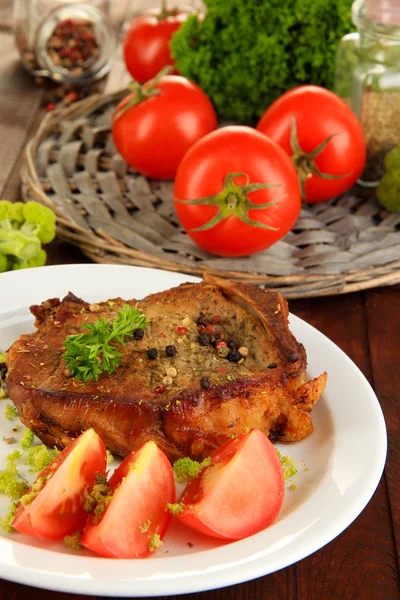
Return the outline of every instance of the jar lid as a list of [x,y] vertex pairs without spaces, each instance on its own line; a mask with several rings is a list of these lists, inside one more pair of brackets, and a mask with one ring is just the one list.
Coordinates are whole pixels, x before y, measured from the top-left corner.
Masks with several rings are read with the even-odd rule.
[[400,25],[400,0],[365,0],[365,11],[368,18],[377,23],[384,25]]
[[36,34],[35,49],[38,64],[53,80],[65,82],[75,82],[85,80],[99,79],[106,73],[109,67],[111,58],[115,50],[117,41],[115,32],[104,13],[92,6],[85,3],[74,3],[59,6],[52,10],[42,22]]

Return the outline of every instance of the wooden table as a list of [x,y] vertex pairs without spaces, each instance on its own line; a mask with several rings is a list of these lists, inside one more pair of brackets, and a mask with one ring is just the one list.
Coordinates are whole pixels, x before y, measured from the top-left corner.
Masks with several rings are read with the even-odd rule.
[[[290,301],[290,310],[323,332],[347,353],[360,368],[373,386],[379,398],[385,415],[389,438],[389,450],[385,473],[375,494],[365,510],[346,531],[320,551],[292,566],[266,577],[228,588],[185,596],[189,600],[331,600],[359,599],[364,600],[398,600],[400,596],[399,558],[400,554],[400,482],[399,477],[400,455],[400,351],[400,288],[396,287],[325,298]],[[43,115],[41,108],[43,93],[20,68],[10,33],[0,32],[0,197],[12,200],[19,199],[20,174],[20,156],[28,139],[35,130]],[[0,580],[0,600],[77,600],[85,596],[46,591]],[[49,264],[88,262],[78,249],[56,240],[49,248]],[[10,1],[0,0],[0,20],[9,15]]]

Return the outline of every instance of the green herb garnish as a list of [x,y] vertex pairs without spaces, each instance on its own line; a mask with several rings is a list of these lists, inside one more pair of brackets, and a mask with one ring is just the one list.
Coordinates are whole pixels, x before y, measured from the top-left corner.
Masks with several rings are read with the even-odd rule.
[[102,317],[92,324],[85,324],[81,327],[88,332],[67,336],[64,342],[65,351],[64,356],[67,368],[71,371],[73,378],[85,381],[98,380],[98,376],[103,372],[113,374],[121,362],[122,353],[118,349],[116,344],[124,345],[126,338],[131,338],[135,330],[149,325],[145,315],[139,310],[135,309],[128,305],[124,305],[123,309],[118,312],[118,317],[111,321],[107,321]]
[[154,533],[151,537],[149,543],[149,550],[152,552],[161,547],[163,544],[159,535],[160,534]]
[[67,536],[64,537],[64,542],[68,548],[79,551],[83,549],[83,547],[80,542],[81,536],[81,532],[77,531],[73,535]]
[[277,449],[277,451],[282,467],[285,481],[289,479],[295,475],[298,471],[296,464],[294,460],[294,459],[289,456],[286,456],[282,455]]
[[187,457],[174,461],[173,469],[175,476],[176,481],[180,482],[198,477],[202,470],[212,464],[212,459],[209,457],[200,462],[195,461]]
[[20,440],[20,445],[22,449],[27,450],[32,446],[34,439],[34,434],[28,427],[23,433]]
[[143,523],[143,525],[139,525],[139,528],[142,533],[144,533],[148,531],[150,527],[151,523],[151,522],[150,518],[149,520]]
[[12,421],[16,418],[18,417],[18,412],[15,406],[8,404],[7,404],[5,412],[5,416],[6,420]]
[[34,446],[30,447],[26,455],[24,455],[24,459],[25,464],[31,466],[30,472],[40,472],[52,462],[60,453],[56,448],[52,449],[42,444],[43,445]]
[[182,501],[178,503],[167,503],[167,508],[172,515],[176,516],[180,514],[184,511],[185,507],[185,505]]
[[21,453],[17,449],[6,457],[6,468],[2,471],[0,471],[0,492],[8,496],[13,499],[18,499],[27,491],[28,487],[27,483],[19,476],[16,461],[21,458]]

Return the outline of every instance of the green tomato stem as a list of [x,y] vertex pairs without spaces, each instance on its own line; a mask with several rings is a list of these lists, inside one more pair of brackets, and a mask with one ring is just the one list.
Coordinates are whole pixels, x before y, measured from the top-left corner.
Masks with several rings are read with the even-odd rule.
[[[219,209],[212,219],[200,226],[190,231],[205,231],[211,229],[229,217],[234,216],[246,224],[256,227],[274,231],[278,231],[280,229],[249,218],[249,210],[255,210],[266,209],[271,207],[280,201],[284,197],[280,197],[267,203],[259,204],[252,202],[248,196],[249,193],[260,190],[281,187],[282,184],[250,183],[248,174],[240,172],[233,172],[226,176],[222,190],[216,194],[211,196],[190,200],[186,200],[176,199],[177,202],[190,205],[202,205],[215,206]],[[232,180],[237,177],[245,177],[246,183],[243,185],[238,185]]]

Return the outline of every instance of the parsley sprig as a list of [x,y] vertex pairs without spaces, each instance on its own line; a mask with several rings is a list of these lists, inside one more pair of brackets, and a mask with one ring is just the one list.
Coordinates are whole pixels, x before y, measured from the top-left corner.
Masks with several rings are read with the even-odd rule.
[[118,349],[116,344],[124,345],[126,338],[131,338],[135,330],[149,325],[145,315],[139,310],[125,304],[114,320],[108,322],[102,317],[92,324],[86,324],[81,327],[88,332],[67,336],[63,344],[66,349],[64,356],[67,368],[71,371],[73,378],[85,381],[96,380],[102,372],[113,373],[121,363],[122,354]]

